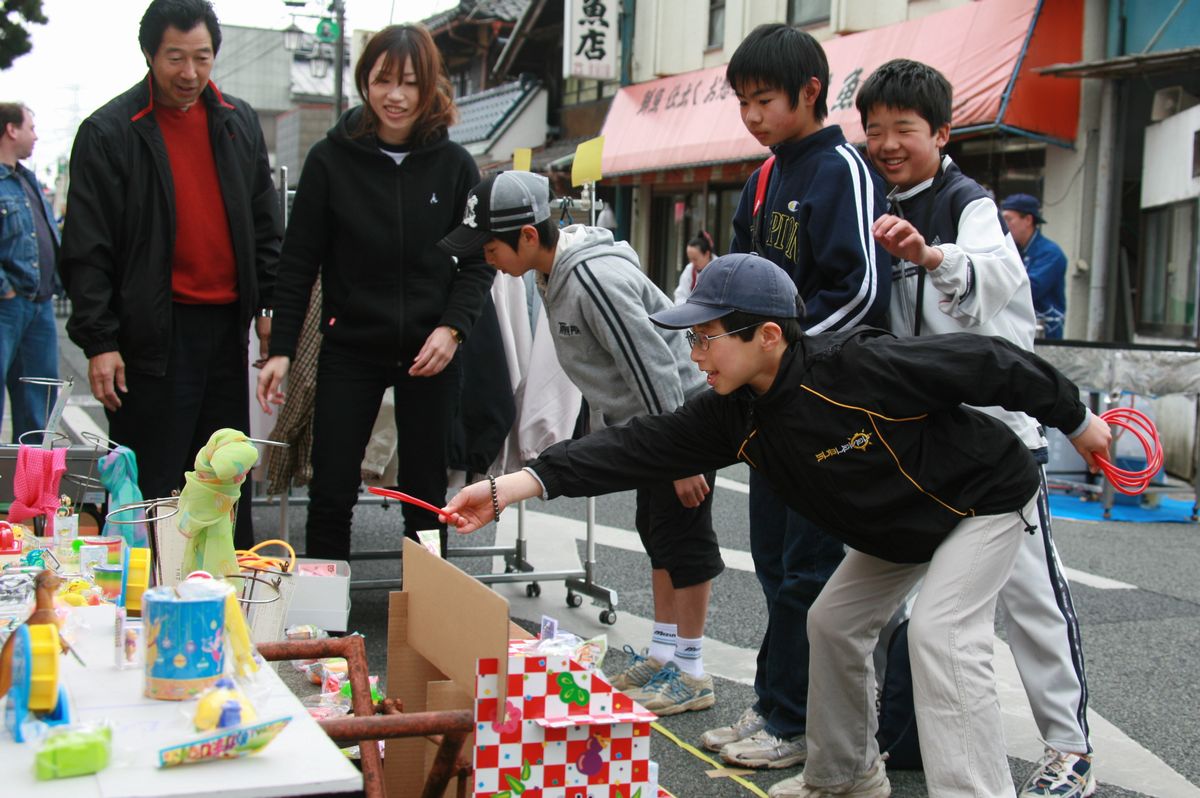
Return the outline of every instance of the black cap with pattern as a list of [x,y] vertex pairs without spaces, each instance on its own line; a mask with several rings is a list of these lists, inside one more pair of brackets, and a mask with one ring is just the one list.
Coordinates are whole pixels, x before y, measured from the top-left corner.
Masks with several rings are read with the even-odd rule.
[[478,252],[496,233],[517,230],[526,225],[534,225],[550,217],[550,194],[549,181],[545,176],[525,171],[506,171],[486,178],[470,191],[467,199],[462,224],[439,242],[441,249],[455,256],[467,256]]

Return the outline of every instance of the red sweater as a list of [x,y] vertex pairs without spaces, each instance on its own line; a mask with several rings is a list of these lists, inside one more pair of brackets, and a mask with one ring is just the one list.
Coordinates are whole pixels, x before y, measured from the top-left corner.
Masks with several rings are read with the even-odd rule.
[[227,214],[212,152],[205,105],[202,100],[195,103],[186,111],[155,105],[154,113],[165,142],[174,185],[176,230],[172,263],[172,291],[174,301],[187,304],[226,304],[238,301],[237,272]]

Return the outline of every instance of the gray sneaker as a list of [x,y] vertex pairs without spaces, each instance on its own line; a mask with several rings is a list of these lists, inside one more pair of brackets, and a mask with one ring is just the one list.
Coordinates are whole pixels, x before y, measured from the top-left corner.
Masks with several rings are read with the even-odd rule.
[[676,715],[685,711],[706,709],[714,705],[715,701],[714,687],[712,678],[708,673],[696,678],[679,670],[676,664],[672,662],[663,667],[642,689],[632,694],[635,700],[649,710],[660,716]]
[[715,728],[704,732],[701,737],[702,746],[710,751],[719,752],[727,745],[747,738],[764,728],[767,720],[752,707],[744,711],[732,725]]
[[[609,680],[611,685],[618,690],[628,693],[643,687],[664,667],[665,663],[644,654],[638,654],[631,646],[627,645],[623,647],[629,658],[629,665],[622,671]],[[636,696],[631,696],[634,700],[638,700]]]
[[722,760],[732,765],[757,769],[777,769],[790,767],[804,763],[807,755],[805,736],[801,735],[791,739],[780,738],[770,733],[765,728],[756,732],[746,739],[726,745],[721,751]]
[[852,781],[836,785],[821,787],[807,785],[802,774],[785,780],[772,786],[768,792],[769,798],[888,798],[891,794],[890,783],[882,760],[877,760],[874,766],[866,773]]

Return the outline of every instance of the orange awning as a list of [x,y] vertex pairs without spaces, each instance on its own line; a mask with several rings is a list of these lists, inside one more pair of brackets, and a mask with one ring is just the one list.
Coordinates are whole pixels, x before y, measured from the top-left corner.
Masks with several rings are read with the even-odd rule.
[[[995,129],[1070,144],[1077,134],[1080,82],[1057,80],[1034,71],[1048,65],[1081,58],[1083,0],[981,0],[911,21],[824,41],[831,72],[827,124],[840,124],[850,142],[862,142],[864,137],[854,97],[860,84],[876,67],[896,57],[925,61],[945,74],[955,89],[952,126],[955,136]],[[743,129],[736,99],[725,80],[725,65],[623,87],[613,100],[604,125],[605,146],[602,164],[605,176],[684,166],[709,164],[764,158],[766,151]]]

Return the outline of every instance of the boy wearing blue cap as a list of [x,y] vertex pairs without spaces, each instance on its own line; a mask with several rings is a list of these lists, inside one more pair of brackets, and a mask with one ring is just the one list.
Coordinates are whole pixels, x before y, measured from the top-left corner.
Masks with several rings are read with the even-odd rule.
[[900,339],[870,327],[806,337],[798,321],[800,303],[789,275],[757,255],[726,255],[710,263],[686,304],[652,314],[655,325],[687,329],[693,357],[713,390],[690,399],[674,413],[640,417],[624,425],[550,447],[525,470],[467,486],[448,503],[441,518],[467,533],[495,519],[509,503],[536,496],[585,495],[628,489],[649,478],[675,477],[745,461],[794,507],[851,548],[809,612],[808,758],[803,776],[773,786],[771,796],[889,796],[890,788],[875,738],[874,676],[871,656],[879,631],[916,581],[925,578],[910,624],[910,647],[921,748],[934,765],[925,770],[930,795],[1013,795],[991,662],[995,601],[1036,509],[1039,469],[1027,447],[1002,423],[963,405],[999,405],[1026,412],[1067,433],[1090,467],[1111,441],[1109,429],[1080,402],[1078,389],[1044,361],[1000,339],[966,334]]
[[[604,228],[575,225],[559,229],[550,216],[550,188],[546,177],[523,171],[509,171],[487,178],[469,192],[463,223],[439,243],[451,255],[466,256],[482,251],[488,264],[514,277],[535,270],[560,364],[592,408],[592,428],[623,424],[637,416],[670,412],[704,389],[704,380],[690,364],[683,334],[654,327],[646,317],[673,304],[643,273],[635,251]],[[702,644],[712,581],[724,568],[712,523],[712,484],[716,474],[701,471],[667,480],[657,476],[638,482],[635,524],[651,562],[655,615],[651,644],[644,656],[634,653],[629,667],[611,682],[662,716],[714,705],[713,680],[703,669]]]
[[1045,339],[1062,339],[1065,314],[1065,279],[1067,260],[1060,246],[1042,234],[1039,226],[1046,223],[1040,212],[1041,204],[1033,195],[1018,193],[1006,197],[1001,203],[1001,212],[1020,250],[1031,284],[1034,308]]

